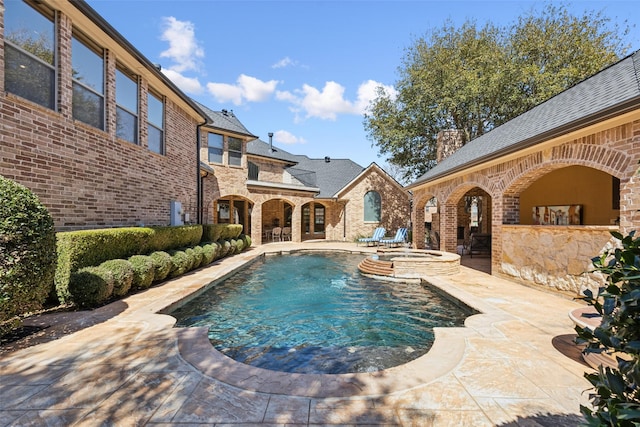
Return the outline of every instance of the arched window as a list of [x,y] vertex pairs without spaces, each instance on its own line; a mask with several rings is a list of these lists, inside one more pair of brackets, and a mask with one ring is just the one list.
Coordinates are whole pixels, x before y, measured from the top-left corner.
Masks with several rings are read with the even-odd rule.
[[364,199],[364,221],[380,222],[381,218],[381,198],[378,192],[374,191],[370,191],[365,194]]

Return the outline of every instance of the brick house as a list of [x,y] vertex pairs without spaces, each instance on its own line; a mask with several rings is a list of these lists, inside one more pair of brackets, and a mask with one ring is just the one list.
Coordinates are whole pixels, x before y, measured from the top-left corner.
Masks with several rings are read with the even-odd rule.
[[203,223],[240,223],[256,243],[272,241],[272,228],[289,229],[291,241],[318,239],[341,241],[354,241],[357,237],[370,235],[377,226],[384,226],[392,236],[398,227],[407,227],[410,216],[409,194],[400,184],[374,163],[365,168],[348,159],[313,159],[303,155],[295,155],[273,146],[271,134],[268,143],[257,138],[246,129],[232,111],[213,111],[200,104],[210,119],[201,129],[202,189]]
[[170,82],[162,73],[83,1],[0,1],[0,84],[0,174],[26,186],[36,193],[52,214],[57,231],[146,224],[168,224],[172,218],[171,206],[186,205],[197,198],[199,168],[197,144],[198,127],[206,118],[195,103]]
[[[640,51],[631,55],[497,128],[455,150],[459,142],[454,131],[441,136],[443,159],[433,168],[407,187],[413,194],[413,244],[422,248],[431,240],[439,240],[440,249],[453,252],[466,245],[472,232],[489,235],[492,274],[575,294],[585,287],[597,288],[598,279],[585,273],[591,266],[590,259],[605,250],[612,242],[610,231],[619,230],[624,234],[640,227]],[[428,239],[437,234],[438,239]]]
[[408,193],[374,163],[366,169],[347,159],[312,159],[269,148],[248,131],[230,111],[214,112],[186,96],[153,64],[83,1],[60,0],[22,1],[0,1],[0,174],[30,188],[49,209],[58,231],[123,226],[180,224],[184,222],[241,222],[257,243],[276,224],[291,228],[292,241],[316,238],[347,241],[369,233],[380,223],[391,229],[406,225],[410,214]]

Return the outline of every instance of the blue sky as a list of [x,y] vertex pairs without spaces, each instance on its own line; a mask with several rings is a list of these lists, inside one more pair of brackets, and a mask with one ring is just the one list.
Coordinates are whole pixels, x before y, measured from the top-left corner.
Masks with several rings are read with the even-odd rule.
[[[152,62],[160,64],[164,73],[188,95],[214,110],[230,109],[250,131],[268,143],[268,132],[274,132],[273,144],[289,152],[316,157],[349,158],[365,167],[373,161],[384,167],[385,160],[367,138],[363,125],[363,114],[376,86],[381,85],[393,89],[404,52],[416,39],[441,26],[448,20],[459,26],[468,19],[474,19],[480,26],[488,20],[499,26],[512,24],[533,7],[540,9],[544,2],[511,0],[493,1],[372,1],[368,0],[334,1],[298,1],[134,0],[88,0],[90,5]],[[637,25],[626,39],[634,50],[640,49],[640,32],[636,22],[640,20],[640,4],[638,0],[614,1],[582,1],[568,3],[570,10],[579,15],[584,11],[601,11],[615,23]]]

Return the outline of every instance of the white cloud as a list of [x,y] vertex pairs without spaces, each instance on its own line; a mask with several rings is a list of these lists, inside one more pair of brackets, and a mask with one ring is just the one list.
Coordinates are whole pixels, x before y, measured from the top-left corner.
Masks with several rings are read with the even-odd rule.
[[279,130],[274,133],[274,141],[280,143],[289,145],[294,144],[305,144],[306,142],[305,138],[298,137],[287,131],[283,130]]
[[190,94],[199,94],[203,92],[203,88],[197,78],[192,78],[186,77],[181,74],[180,73],[170,69],[163,69],[162,72],[175,84],[184,92]]
[[266,82],[253,77],[241,74],[236,81],[236,84],[216,83],[211,82],[207,84],[207,89],[216,99],[219,103],[230,102],[236,105],[240,105],[246,102],[262,102],[268,99],[274,93],[279,82],[276,80],[271,80]]
[[372,80],[361,83],[357,91],[357,98],[354,102],[344,98],[345,88],[338,83],[332,81],[326,82],[321,91],[314,87],[306,84],[303,87],[292,92],[288,91],[278,91],[276,94],[276,99],[291,103],[293,106],[291,110],[297,114],[303,113],[306,118],[319,118],[325,120],[336,120],[339,114],[343,114],[360,115],[364,114],[369,104],[376,96],[376,88],[382,86],[390,95],[395,96],[396,90],[391,86],[386,86]]
[[160,56],[164,58],[168,58],[175,63],[168,68],[179,73],[189,70],[199,70],[199,59],[205,56],[204,50],[199,44],[195,37],[195,27],[190,21],[180,21],[171,16],[163,18],[163,30],[160,39],[169,43],[169,49],[161,52]]
[[290,66],[294,66],[298,64],[298,62],[293,60],[287,56],[271,66],[275,69],[280,68],[284,68]]

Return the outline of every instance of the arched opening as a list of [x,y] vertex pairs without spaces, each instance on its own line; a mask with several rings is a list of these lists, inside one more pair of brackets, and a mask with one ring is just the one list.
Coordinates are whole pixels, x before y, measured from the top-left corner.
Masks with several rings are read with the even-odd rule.
[[213,201],[213,215],[214,223],[221,224],[239,224],[243,225],[243,234],[251,234],[251,215],[253,208],[253,203],[249,200],[240,196],[231,195]]
[[[272,199],[262,203],[262,224],[263,242],[279,240],[286,238],[290,239],[292,222],[293,209],[294,205],[283,199]],[[276,232],[274,235],[274,228]]]
[[302,230],[302,240],[317,239],[324,239],[326,235],[325,233],[326,221],[326,210],[324,205],[314,202],[310,202],[302,206],[302,224],[301,222]]

